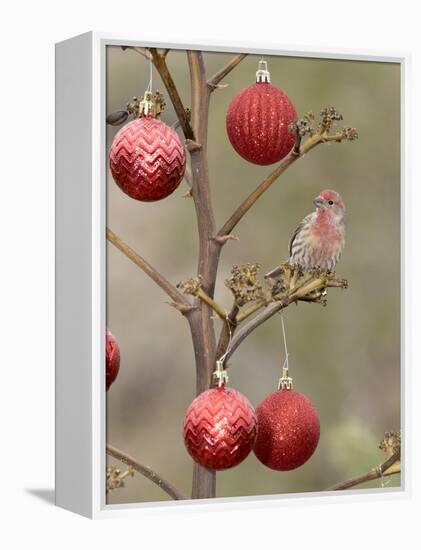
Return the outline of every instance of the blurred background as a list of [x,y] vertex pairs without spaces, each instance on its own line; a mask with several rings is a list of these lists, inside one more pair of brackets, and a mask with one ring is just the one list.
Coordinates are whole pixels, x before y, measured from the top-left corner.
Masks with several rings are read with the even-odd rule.
[[[241,240],[229,242],[223,249],[215,298],[227,310],[233,301],[223,283],[233,264],[260,262],[262,275],[286,258],[288,242],[298,222],[313,209],[312,199],[324,188],[333,188],[341,194],[347,207],[347,239],[345,251],[337,269],[339,275],[349,280],[349,290],[330,289],[327,308],[308,303],[284,309],[291,370],[296,390],[307,394],[319,411],[322,435],[316,452],[306,464],[292,472],[275,472],[263,466],[252,454],[238,467],[217,474],[217,497],[241,496],[320,491],[335,483],[363,473],[386,459],[378,445],[385,431],[400,430],[400,69],[398,64],[266,56],[273,84],[288,94],[300,116],[311,109],[317,116],[322,107],[333,106],[345,116],[342,124],[358,128],[358,141],[320,145],[288,169],[243,219],[234,231]],[[167,296],[138,268],[112,245],[107,246],[107,324],[120,343],[121,363],[120,374],[107,394],[107,441],[156,470],[186,494],[190,495],[193,464],[181,439],[184,412],[195,396],[195,367],[188,323],[176,310],[166,304]],[[188,189],[185,182],[169,197],[153,204],[132,200],[118,188],[108,171],[108,226],[175,284],[196,274],[197,236],[193,201],[182,196]],[[214,92],[211,99],[208,152],[215,215],[218,228],[239,204],[274,168],[251,165],[236,154],[229,142],[225,128],[225,116],[229,102],[238,91],[254,82],[259,56],[250,55],[222,82],[230,86]],[[269,393],[276,389],[284,357],[279,316],[275,316],[246,339],[230,361],[230,385],[244,393],[255,406]],[[142,96],[149,82],[149,62],[134,51],[109,46],[107,57],[107,113],[124,108],[133,96]],[[170,499],[157,486],[136,473],[123,487],[108,494],[108,503],[144,502]],[[189,72],[185,51],[171,51],[166,59],[185,105],[190,106]],[[227,63],[233,54],[205,53],[205,60],[209,77]],[[153,88],[165,93],[167,105],[161,119],[170,125],[177,120],[158,73],[153,71]],[[107,152],[118,128],[107,127]],[[399,475],[386,479],[389,487],[400,485]],[[381,487],[379,480],[358,487]],[[108,464],[123,465],[108,458]]]

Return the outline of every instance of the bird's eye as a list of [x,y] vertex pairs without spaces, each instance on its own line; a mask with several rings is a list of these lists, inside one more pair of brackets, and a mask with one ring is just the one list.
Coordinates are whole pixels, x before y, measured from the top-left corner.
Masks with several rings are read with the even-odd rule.
[[329,205],[333,205],[334,204],[332,200],[329,200],[328,203]]

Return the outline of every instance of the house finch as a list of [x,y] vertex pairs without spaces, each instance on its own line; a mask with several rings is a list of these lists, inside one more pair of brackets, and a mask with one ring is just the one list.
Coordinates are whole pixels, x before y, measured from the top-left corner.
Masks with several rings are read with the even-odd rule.
[[[337,192],[330,190],[324,190],[313,200],[316,210],[305,217],[296,228],[289,245],[289,263],[300,267],[305,270],[316,268],[326,271],[332,271],[340,257],[345,241],[345,207],[342,199]],[[279,266],[265,276],[267,278],[274,278],[282,272]]]

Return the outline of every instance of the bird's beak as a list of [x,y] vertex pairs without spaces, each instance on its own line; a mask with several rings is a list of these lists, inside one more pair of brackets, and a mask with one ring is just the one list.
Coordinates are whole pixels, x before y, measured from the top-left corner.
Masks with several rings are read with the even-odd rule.
[[313,200],[313,204],[318,208],[320,208],[324,206],[324,202],[323,198],[322,198],[318,196]]

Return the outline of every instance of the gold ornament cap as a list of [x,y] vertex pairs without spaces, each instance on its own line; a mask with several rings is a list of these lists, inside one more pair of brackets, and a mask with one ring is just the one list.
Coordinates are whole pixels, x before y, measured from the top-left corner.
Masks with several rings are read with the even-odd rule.
[[152,116],[153,118],[157,118],[163,110],[165,105],[163,96],[158,90],[154,95],[150,90],[145,91],[143,99],[139,103],[139,116]]
[[212,374],[212,383],[219,388],[223,387],[228,383],[229,379],[228,374],[225,369],[224,366],[223,361],[217,361],[216,364],[216,368],[215,370]]
[[258,65],[258,69],[256,72],[256,82],[259,83],[270,83],[270,73],[267,68],[267,62],[262,59],[262,60],[259,61]]
[[293,381],[288,372],[288,367],[283,367],[283,374],[281,378],[279,379],[278,388],[280,390],[292,390],[293,388]]

